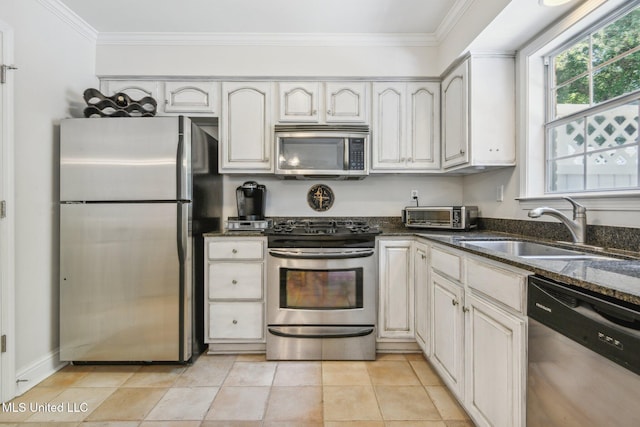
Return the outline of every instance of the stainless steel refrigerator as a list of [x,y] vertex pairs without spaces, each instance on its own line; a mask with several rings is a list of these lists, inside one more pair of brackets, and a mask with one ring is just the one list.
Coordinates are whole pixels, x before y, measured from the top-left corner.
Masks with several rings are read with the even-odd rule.
[[217,140],[185,117],[137,118],[68,119],[61,122],[60,155],[60,357],[62,361],[109,362],[185,362],[203,346],[203,233],[221,230],[222,187],[217,168]]

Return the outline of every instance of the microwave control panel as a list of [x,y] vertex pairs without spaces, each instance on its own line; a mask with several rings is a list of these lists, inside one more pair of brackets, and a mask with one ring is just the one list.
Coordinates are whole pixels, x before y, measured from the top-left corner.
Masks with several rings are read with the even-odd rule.
[[349,138],[349,170],[365,170],[365,138]]

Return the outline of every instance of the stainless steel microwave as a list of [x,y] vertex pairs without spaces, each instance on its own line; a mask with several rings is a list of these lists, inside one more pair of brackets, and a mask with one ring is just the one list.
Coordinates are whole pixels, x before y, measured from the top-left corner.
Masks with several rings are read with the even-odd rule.
[[414,207],[406,207],[402,212],[402,219],[406,227],[446,229],[457,230],[468,230],[477,228],[477,224],[478,210],[477,206],[453,206],[437,207],[418,206]]
[[279,178],[312,179],[320,178],[337,179],[362,179],[369,174],[369,127],[365,125],[343,125],[295,124],[297,125],[275,125],[275,132],[276,160],[275,173]]

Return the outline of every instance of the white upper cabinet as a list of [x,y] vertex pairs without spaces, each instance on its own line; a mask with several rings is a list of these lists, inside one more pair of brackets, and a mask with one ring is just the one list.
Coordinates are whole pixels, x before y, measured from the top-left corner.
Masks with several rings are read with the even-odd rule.
[[164,92],[165,104],[164,111],[170,113],[207,113],[216,116],[219,114],[219,82],[175,82],[171,81],[164,84]]
[[367,121],[367,99],[369,82],[279,82],[278,86],[279,94],[279,108],[278,121],[283,122],[302,122],[319,123],[346,122],[363,123]]
[[123,81],[125,80],[101,80],[100,89],[103,94],[107,96],[111,96],[117,93],[124,93],[134,100],[137,101],[145,97],[153,97],[156,101],[159,108],[162,104],[161,91],[161,83],[157,81],[137,80]]
[[326,122],[368,122],[367,107],[369,82],[325,82]]
[[424,172],[440,169],[440,86],[438,82],[392,83],[373,83],[373,94],[372,165],[371,172],[401,172]]
[[222,173],[266,173],[273,172],[273,135],[271,114],[272,90],[272,82],[222,82],[222,105],[220,127],[220,141],[221,147],[220,168]]
[[472,56],[464,61],[446,75],[442,82],[442,165],[445,171],[467,168],[466,172],[481,171],[488,167],[511,166],[515,164],[515,66],[513,57],[496,55],[492,56]]
[[288,121],[319,122],[319,112],[320,82],[302,82],[290,83],[282,82],[278,84],[279,90],[279,121],[284,122]]

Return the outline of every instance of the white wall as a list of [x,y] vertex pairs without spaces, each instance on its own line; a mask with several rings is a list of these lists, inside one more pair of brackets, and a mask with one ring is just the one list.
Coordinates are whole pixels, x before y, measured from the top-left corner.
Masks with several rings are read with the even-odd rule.
[[436,76],[440,75],[435,58],[436,49],[432,47],[380,46],[296,46],[190,45],[149,45],[141,44],[131,45],[112,44],[108,45],[98,45],[96,71],[99,76],[135,75],[168,76],[422,76]]
[[[265,214],[270,217],[289,216],[319,216],[323,217],[350,216],[366,217],[379,216],[400,216],[403,207],[416,203],[411,201],[410,192],[416,188],[419,192],[419,201],[421,205],[443,205],[460,204],[462,200],[462,177],[385,174],[383,175],[371,175],[359,181],[281,180],[275,177],[257,175],[225,176],[224,185],[224,200],[223,217],[237,216],[237,210],[235,192],[236,188],[246,181],[252,180],[267,186],[267,202]],[[331,209],[321,213],[316,212],[309,207],[306,199],[308,190],[317,182],[327,185],[334,191],[335,201]]]
[[15,73],[14,99],[15,111],[15,232],[16,246],[15,251],[16,373],[19,379],[27,379],[27,383],[19,383],[18,393],[34,385],[57,364],[58,332],[58,187],[58,120],[79,112],[83,103],[82,92],[86,87],[95,87],[95,42],[81,35],[54,15],[37,0],[0,0],[0,18],[14,29],[15,65],[19,68]]

